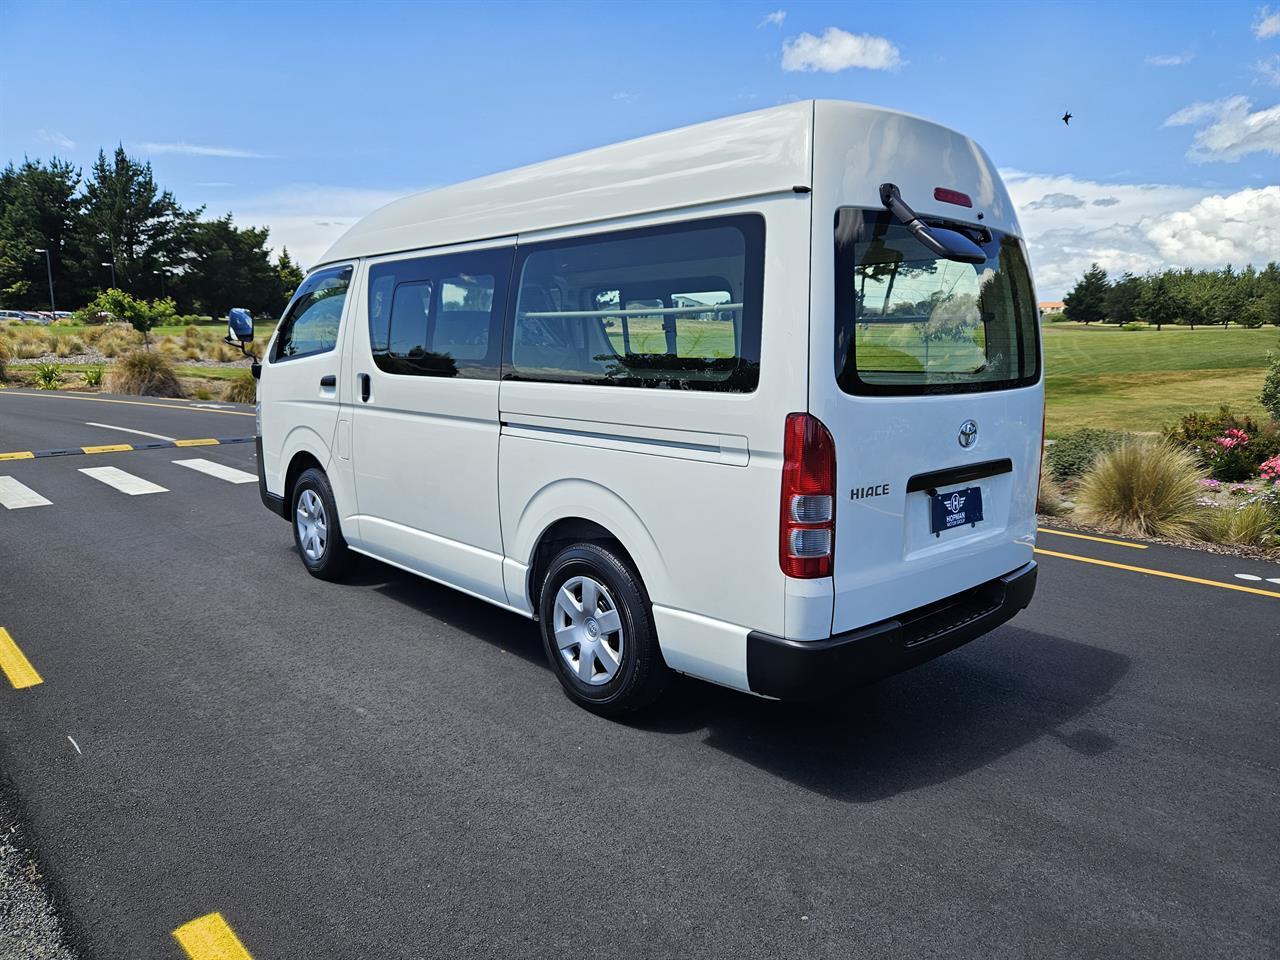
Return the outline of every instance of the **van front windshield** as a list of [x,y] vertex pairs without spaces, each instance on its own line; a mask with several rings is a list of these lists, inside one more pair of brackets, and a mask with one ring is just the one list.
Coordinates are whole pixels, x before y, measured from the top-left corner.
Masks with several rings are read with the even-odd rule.
[[838,383],[847,393],[879,395],[963,392],[1000,389],[1033,384],[1039,377],[1038,319],[1023,246],[1017,238],[984,228],[959,227],[988,254],[985,264],[964,264],[937,257],[886,211],[841,208],[836,217],[836,295],[835,364]]

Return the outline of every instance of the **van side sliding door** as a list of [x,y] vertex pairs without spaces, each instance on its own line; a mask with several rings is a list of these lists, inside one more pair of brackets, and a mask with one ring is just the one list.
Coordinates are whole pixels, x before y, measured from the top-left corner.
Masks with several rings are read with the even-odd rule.
[[497,487],[498,391],[502,324],[513,253],[511,241],[371,260],[353,342],[353,461],[362,541],[367,551],[400,566],[505,605]]

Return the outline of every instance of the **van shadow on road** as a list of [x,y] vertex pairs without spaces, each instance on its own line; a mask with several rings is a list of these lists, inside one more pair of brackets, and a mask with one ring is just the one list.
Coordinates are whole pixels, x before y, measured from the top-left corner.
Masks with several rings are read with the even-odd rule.
[[[704,744],[803,788],[842,802],[867,803],[950,780],[989,764],[1046,736],[1084,756],[1096,756],[1114,748],[1110,737],[1088,729],[1065,732],[1062,728],[1087,717],[1129,670],[1129,657],[1083,643],[1007,625],[970,645],[906,673],[819,704],[791,704],[769,701],[680,677],[655,711],[629,725],[640,732],[682,735],[706,729]],[[379,593],[519,657],[540,669],[531,682],[553,682],[535,624],[491,605],[365,558],[349,583],[372,587]]]

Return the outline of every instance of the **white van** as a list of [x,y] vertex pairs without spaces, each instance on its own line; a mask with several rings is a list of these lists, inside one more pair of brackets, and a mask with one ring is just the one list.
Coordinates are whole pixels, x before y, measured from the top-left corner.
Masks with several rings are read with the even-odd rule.
[[292,524],[299,554],[311,574],[337,580],[355,551],[540,621],[547,657],[569,696],[595,712],[618,715],[651,702],[674,671],[776,699],[820,696],[918,664],[995,628],[1029,603],[1037,576],[1033,553],[1043,402],[1037,304],[1013,206],[989,157],[969,138],[928,121],[863,104],[812,100],[692,126],[405,198],[368,215],[337,242],[301,285],[264,353],[259,394],[259,467],[262,502]]

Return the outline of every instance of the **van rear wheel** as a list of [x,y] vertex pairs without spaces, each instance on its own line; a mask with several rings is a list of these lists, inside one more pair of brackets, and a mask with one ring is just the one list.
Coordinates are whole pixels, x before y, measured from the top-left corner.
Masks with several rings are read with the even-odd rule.
[[615,717],[636,712],[654,702],[667,686],[670,672],[661,657],[649,603],[641,581],[631,564],[608,547],[593,543],[577,543],[564,549],[552,559],[542,585],[539,608],[545,654],[568,696],[578,704],[600,715]]
[[350,568],[352,556],[343,536],[330,484],[324,471],[313,467],[304,471],[295,483],[292,495],[292,522],[296,547],[305,567],[313,576],[330,581],[342,580]]

